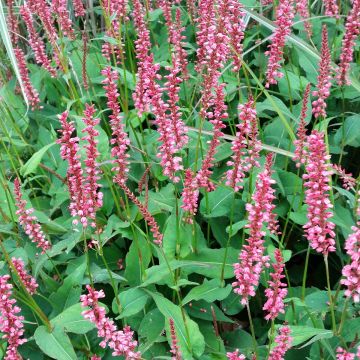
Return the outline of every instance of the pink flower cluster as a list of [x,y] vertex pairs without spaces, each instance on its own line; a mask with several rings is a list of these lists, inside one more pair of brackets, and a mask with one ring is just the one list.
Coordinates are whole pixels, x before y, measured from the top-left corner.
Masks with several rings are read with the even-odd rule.
[[273,84],[277,84],[276,78],[280,78],[284,76],[279,70],[281,66],[281,62],[283,61],[283,50],[285,45],[286,37],[290,35],[292,23],[295,13],[294,8],[294,4],[292,0],[280,0],[278,6],[276,10],[276,18],[275,23],[277,27],[274,32],[272,42],[268,47],[268,49],[264,54],[269,57],[266,74],[267,81],[265,87],[267,88]]
[[14,0],[9,0],[8,2],[7,0],[8,10],[7,22],[10,32],[10,38],[13,45],[15,45],[17,42],[19,32],[19,28],[17,19],[15,14],[14,13],[14,7],[13,9],[14,4]]
[[[196,70],[202,73],[203,78],[202,87],[200,116],[203,118],[207,117],[211,117],[211,110],[208,114],[208,109],[215,105],[216,97],[216,93],[214,97],[213,89],[218,87],[218,81],[221,74],[220,70],[224,67],[229,55],[229,38],[226,32],[225,24],[227,13],[227,0],[223,0],[219,1],[218,8],[215,7],[215,2],[211,0],[199,0],[199,15],[197,20],[198,24],[198,29],[196,36],[198,45]],[[216,11],[220,12],[217,21]]]
[[116,173],[115,178],[115,182],[125,184],[128,177],[129,167],[129,160],[128,162],[129,155],[126,153],[131,141],[128,138],[120,111],[120,107],[118,101],[119,94],[117,88],[117,82],[119,77],[117,71],[112,71],[111,66],[104,68],[101,73],[106,78],[101,82],[104,84],[104,88],[106,92],[107,104],[112,113],[110,116],[110,121],[113,137],[110,142],[113,146],[111,153],[115,166],[111,169]]
[[325,100],[329,97],[330,93],[331,83],[331,54],[328,45],[328,35],[326,25],[324,25],[322,29],[322,44],[321,57],[319,65],[319,74],[317,80],[317,90],[312,92],[313,96],[318,97],[318,99],[312,102],[312,111],[316,119],[321,116],[325,118],[326,116],[326,104]]
[[57,16],[57,21],[59,25],[59,27],[64,35],[69,37],[69,38],[74,40],[75,36],[70,17],[69,12],[67,9],[67,0],[52,0],[52,10]]
[[98,291],[94,290],[91,286],[87,285],[86,287],[88,292],[86,295],[81,295],[80,299],[83,307],[89,307],[89,309],[82,312],[83,317],[93,323],[96,327],[98,331],[98,337],[103,339],[99,345],[104,348],[108,345],[113,351],[112,356],[125,356],[127,360],[135,360],[141,358],[141,353],[134,351],[137,345],[137,341],[133,339],[133,331],[127,326],[122,330],[118,330],[113,320],[112,320],[106,316],[105,308],[100,306],[98,300],[105,297],[103,290]]
[[331,165],[333,169],[340,178],[342,182],[343,186],[344,189],[349,190],[356,187],[356,180],[352,175],[352,173],[347,173],[346,170],[341,167],[342,166],[337,164],[333,164]]
[[239,255],[239,262],[234,265],[234,271],[236,280],[232,285],[234,288],[234,292],[240,295],[242,304],[247,304],[249,297],[255,296],[255,289],[259,283],[260,275],[264,266],[269,267],[268,263],[269,257],[264,255],[264,237],[266,233],[263,229],[264,224],[272,222],[273,217],[272,212],[274,207],[273,203],[275,190],[270,186],[276,182],[271,177],[272,156],[269,154],[266,160],[265,168],[258,176],[255,188],[255,192],[252,197],[253,204],[247,204],[246,208],[248,212],[248,223],[245,227],[249,229],[249,236]]
[[103,196],[102,192],[98,191],[100,187],[98,180],[100,179],[98,165],[96,161],[100,154],[97,148],[99,132],[96,130],[95,126],[99,124],[100,120],[99,118],[94,118],[95,110],[94,105],[90,105],[86,104],[85,107],[83,120],[86,126],[82,131],[85,135],[82,140],[86,141],[85,150],[86,148],[86,158],[84,162],[86,167],[86,177],[84,185],[84,191],[86,195],[86,210],[87,218],[92,221],[91,226],[96,228],[95,220],[96,214],[95,216],[96,210],[102,206],[103,202],[102,200]]
[[290,335],[291,333],[290,327],[284,326],[279,329],[279,334],[276,336],[275,341],[276,345],[271,351],[269,355],[268,360],[284,360],[284,357],[286,353],[291,347],[292,339]]
[[24,52],[19,48],[14,48],[14,52],[18,66],[21,78],[22,81],[24,86],[24,90],[30,106],[33,110],[39,107],[40,99],[39,100],[39,95],[37,91],[32,85],[30,80],[28,71],[26,63],[25,56]]
[[212,165],[216,151],[217,147],[220,143],[220,139],[223,135],[222,131],[226,126],[222,121],[228,117],[227,111],[226,113],[227,107],[224,101],[224,94],[223,89],[225,85],[221,84],[216,86],[216,94],[213,109],[213,111],[208,111],[207,115],[210,120],[213,126],[213,136],[209,143],[209,147],[204,160],[203,160],[201,169],[199,171],[196,176],[198,182],[198,186],[204,188],[208,191],[212,191],[215,189],[213,184],[211,183],[210,178],[212,172],[210,169]]
[[18,258],[19,259],[12,257],[11,261],[14,267],[15,268],[20,280],[24,286],[30,294],[35,294],[35,293],[37,289],[38,285],[36,281],[32,276],[27,273],[25,269],[25,265],[22,259]]
[[194,175],[192,170],[188,168],[185,171],[185,175],[184,186],[182,195],[183,201],[181,208],[187,213],[185,217],[185,221],[189,223],[193,223],[192,217],[196,214],[198,206],[199,190],[197,179]]
[[242,42],[244,38],[244,34],[245,26],[243,19],[245,15],[242,5],[240,1],[232,0],[227,0],[227,5],[225,13],[226,17],[224,23],[229,39],[229,43],[230,49],[232,56],[233,64],[232,71],[236,72],[240,70],[242,60],[243,46]]
[[76,18],[77,17],[81,16],[85,16],[85,10],[84,6],[82,2],[82,0],[73,0],[73,5]]
[[355,358],[355,354],[347,351],[341,347],[338,347],[336,350],[336,359],[339,360],[354,360]]
[[186,129],[181,117],[179,102],[180,85],[182,82],[181,73],[186,79],[188,75],[187,68],[187,54],[183,47],[183,41],[185,37],[182,34],[184,28],[181,24],[181,13],[179,9],[176,10],[176,18],[174,23],[172,19],[170,3],[166,0],[161,3],[168,28],[170,45],[172,45],[172,52],[171,56],[172,60],[172,66],[167,69],[171,72],[165,76],[167,80],[164,87],[164,91],[168,96],[167,104],[171,126],[170,132],[174,132],[175,150],[178,151],[187,143],[188,139],[186,135]]
[[20,8],[20,13],[23,18],[27,28],[29,35],[29,42],[34,52],[35,58],[38,63],[44,66],[45,69],[49,72],[52,77],[56,77],[56,70],[52,66],[50,61],[46,54],[45,50],[45,46],[42,40],[39,36],[34,26],[31,11],[27,5],[22,5]]
[[324,141],[324,133],[313,130],[307,141],[309,150],[308,159],[306,167],[306,171],[302,177],[305,181],[304,185],[306,189],[305,194],[305,202],[308,207],[307,213],[308,221],[304,226],[306,236],[309,241],[312,248],[318,252],[326,255],[330,252],[335,251],[335,235],[334,230],[335,224],[328,220],[332,215],[330,210],[332,207],[328,192],[330,190],[329,181],[330,172],[328,169],[327,161],[330,157],[326,154],[326,147]]
[[51,248],[51,244],[47,241],[36,216],[30,214],[34,212],[33,208],[26,209],[27,201],[22,198],[22,196],[19,179],[17,177],[14,181],[14,190],[17,210],[16,213],[19,217],[19,223],[23,228],[26,234],[36,245],[36,246],[42,250],[42,253],[44,253]]
[[324,0],[325,10],[325,15],[328,16],[338,18],[339,16],[339,8],[337,4],[337,0]]
[[[68,112],[66,111],[58,116],[61,126],[60,132],[62,136],[57,142],[57,143],[61,144],[60,153],[61,157],[68,162],[67,177],[67,183],[70,196],[70,204],[69,208],[72,216],[75,217],[79,216],[81,223],[87,224],[87,221],[84,210],[85,204],[85,195],[83,189],[83,185],[84,181],[83,176],[83,172],[80,159],[79,148],[79,136],[72,137],[72,135],[75,131],[74,121],[67,122]],[[77,224],[77,218],[76,220],[74,224]]]
[[354,0],[346,21],[345,30],[345,34],[342,41],[342,46],[340,56],[339,70],[336,77],[339,85],[349,84],[348,73],[350,69],[350,64],[353,58],[353,54],[354,50],[355,42],[360,32],[360,0]]
[[265,317],[266,320],[274,320],[280,313],[284,314],[284,301],[283,301],[287,294],[287,284],[282,282],[282,279],[286,277],[283,273],[285,266],[283,262],[283,258],[280,250],[276,249],[274,253],[275,259],[275,264],[273,264],[274,272],[269,275],[273,279],[268,282],[269,287],[265,291],[265,295],[267,300],[262,309],[268,312],[268,313]]
[[353,299],[353,301],[357,303],[360,302],[360,221],[358,224],[352,228],[353,232],[349,235],[345,242],[345,249],[347,253],[350,257],[350,263],[344,266],[342,272],[343,278],[341,282],[346,288],[345,292],[345,296]]
[[150,84],[154,83],[156,78],[160,78],[157,72],[159,69],[159,65],[154,63],[153,55],[151,53],[151,47],[150,34],[145,22],[145,12],[140,0],[134,0],[133,5],[133,14],[135,27],[137,34],[137,39],[135,42],[136,57],[138,61],[137,78],[136,88],[133,96],[136,110],[137,109],[140,117],[144,112],[149,110],[151,102],[150,100],[153,95],[149,88]]
[[226,355],[228,360],[244,360],[246,359],[244,355],[240,354],[239,355],[239,351],[238,349],[233,352],[227,352],[227,354]]
[[3,338],[6,339],[8,344],[4,360],[20,360],[22,359],[17,350],[20,345],[24,344],[27,340],[23,338],[24,331],[23,324],[24,317],[17,315],[21,310],[16,304],[16,300],[11,298],[12,294],[11,289],[14,287],[9,283],[10,275],[5,275],[0,277],[0,332],[3,333]]
[[[232,143],[232,152],[233,150],[232,160],[227,162],[227,165],[232,167],[226,172],[226,185],[231,186],[236,191],[242,188],[242,184],[246,174],[250,171],[253,166],[259,166],[258,160],[261,147],[261,142],[257,139],[258,131],[256,112],[254,101],[251,97],[248,102],[239,106],[240,113],[239,116],[240,124],[237,125],[238,131],[235,138]],[[247,149],[248,156],[247,157],[245,149]]]
[[309,39],[311,38],[312,34],[312,27],[311,23],[308,19],[310,18],[310,14],[309,9],[308,0],[300,0],[296,2],[296,10],[302,19],[303,21],[305,30]]
[[296,163],[296,167],[299,167],[306,162],[307,155],[306,142],[306,125],[305,120],[307,113],[308,106],[307,106],[309,98],[310,92],[310,82],[306,88],[304,94],[299,124],[297,131],[297,138],[294,142],[295,148],[295,155],[293,159]]
[[180,351],[176,334],[174,321],[171,317],[169,320],[170,331],[171,341],[171,348],[170,352],[172,353],[172,360],[182,360],[181,352]]
[[118,184],[123,190],[130,200],[138,207],[140,212],[143,216],[149,227],[154,239],[154,243],[160,246],[162,245],[163,236],[160,231],[157,223],[155,219],[150,213],[146,205],[142,204],[132,191],[127,187],[125,183],[119,182],[118,183]]
[[97,140],[98,132],[95,128],[100,119],[93,118],[95,111],[94,107],[86,104],[83,120],[86,126],[83,132],[88,134],[82,138],[88,142],[85,146],[87,157],[85,161],[86,169],[86,176],[84,176],[79,151],[79,136],[71,137],[75,130],[74,123],[67,121],[68,115],[67,111],[58,116],[61,126],[60,132],[62,136],[57,142],[61,145],[60,153],[62,158],[68,162],[67,179],[70,198],[70,210],[71,214],[74,218],[73,223],[74,225],[78,224],[78,216],[83,227],[87,227],[90,219],[90,225],[95,228],[95,215],[98,208],[102,206],[102,194],[98,189],[99,172],[96,160],[99,155],[97,148]]

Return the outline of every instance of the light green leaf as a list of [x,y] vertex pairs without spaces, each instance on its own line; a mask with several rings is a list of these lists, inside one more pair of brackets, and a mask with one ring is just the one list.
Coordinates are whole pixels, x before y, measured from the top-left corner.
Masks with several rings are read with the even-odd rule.
[[[143,290],[139,288],[132,288],[127,290],[123,291],[119,294],[119,298],[121,306],[121,312],[118,318],[122,318],[131,316],[137,313],[143,309],[146,303],[150,296]],[[112,304],[112,308],[115,313],[118,313],[118,308],[115,297]]]
[[68,332],[79,334],[84,334],[86,333],[95,327],[91,322],[85,319],[81,314],[85,309],[80,304],[75,304],[66,309],[60,314],[51,320],[51,324]]
[[77,358],[74,350],[69,338],[61,328],[56,326],[55,326],[50,334],[45,326],[41,326],[36,329],[34,336],[35,342],[44,353],[50,357],[54,359],[61,360],[76,360]]
[[22,166],[20,171],[23,176],[26,176],[35,171],[42,159],[45,154],[50,148],[56,144],[54,141],[53,143],[46,145],[35,153],[32,156],[26,163]]
[[221,283],[219,279],[213,279],[209,281],[205,280],[203,284],[195,287],[192,289],[190,291],[183,300],[184,305],[194,300],[198,300],[202,299],[210,303],[218,300],[222,300],[226,298],[231,292],[232,288],[230,284],[224,288],[221,287]]
[[195,357],[200,357],[204,351],[205,347],[205,340],[199,329],[198,325],[185,314],[186,318],[186,327],[183,319],[183,315],[181,309],[170,301],[159,294],[148,291],[148,292],[152,297],[161,313],[165,316],[166,320],[165,323],[166,331],[169,343],[171,343],[169,324],[169,319],[174,320],[175,331],[178,339],[180,350],[184,359],[192,359],[194,354]]

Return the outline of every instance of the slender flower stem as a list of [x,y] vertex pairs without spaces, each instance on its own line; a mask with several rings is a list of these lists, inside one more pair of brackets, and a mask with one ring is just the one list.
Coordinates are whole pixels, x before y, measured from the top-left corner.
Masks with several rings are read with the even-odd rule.
[[335,334],[336,331],[336,322],[334,309],[334,305],[333,298],[331,292],[330,277],[329,272],[328,259],[328,255],[324,255],[325,268],[326,272],[327,288],[329,298],[331,315],[332,323],[332,329]]
[[310,252],[310,245],[309,243],[308,247],[305,260],[304,270],[302,284],[302,293],[301,298],[303,302],[305,300],[306,288],[306,283],[308,267]]
[[257,343],[255,335],[254,327],[253,324],[252,317],[249,305],[249,301],[246,302],[246,307],[249,321],[250,327],[253,343],[253,349],[256,356],[255,358],[258,358],[257,353]]

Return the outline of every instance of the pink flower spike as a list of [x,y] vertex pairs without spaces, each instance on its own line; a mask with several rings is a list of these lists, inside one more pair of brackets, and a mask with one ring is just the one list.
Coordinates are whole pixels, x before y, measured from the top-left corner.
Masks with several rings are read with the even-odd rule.
[[326,147],[324,141],[324,133],[313,130],[307,141],[309,149],[308,161],[306,167],[306,171],[302,177],[305,181],[304,185],[306,189],[305,194],[305,202],[308,207],[307,213],[308,221],[304,226],[307,238],[312,248],[318,252],[326,255],[330,252],[335,251],[335,231],[334,233],[335,224],[328,220],[332,215],[331,211],[332,205],[328,193],[330,189],[329,182],[330,180],[329,175],[331,174],[328,168],[327,161],[330,157],[326,154]]
[[337,164],[333,164],[331,165],[336,174],[339,176],[342,182],[343,188],[347,190],[351,190],[351,189],[356,187],[356,180],[352,175],[352,173],[347,173],[346,170],[341,167],[342,166]]
[[311,38],[312,34],[312,27],[311,23],[308,19],[310,18],[310,14],[309,9],[308,0],[300,0],[296,2],[296,10],[300,16],[302,18],[305,30],[309,39]]
[[294,4],[292,0],[280,0],[278,6],[276,10],[276,18],[275,23],[277,26],[273,34],[272,43],[268,46],[268,50],[264,54],[269,57],[266,73],[266,79],[267,81],[265,87],[267,88],[273,84],[277,84],[276,78],[280,78],[284,75],[278,70],[281,68],[281,64],[283,60],[283,51],[285,44],[286,38],[291,32],[291,28],[293,20],[295,13],[294,8]]
[[149,86],[157,77],[158,65],[154,65],[153,56],[151,53],[151,48],[150,33],[145,22],[145,11],[140,1],[141,0],[134,0],[133,5],[133,13],[134,23],[137,34],[137,39],[135,42],[136,57],[138,61],[137,78],[136,88],[133,96],[135,107],[138,111],[140,117],[144,111],[149,111],[151,94]]
[[269,257],[264,255],[265,250],[264,245],[264,237],[266,233],[263,229],[263,225],[271,223],[274,221],[272,213],[274,206],[272,203],[275,198],[274,194],[275,190],[270,186],[276,182],[271,177],[272,154],[268,154],[266,161],[265,168],[258,176],[255,187],[255,191],[252,197],[253,204],[247,204],[246,208],[248,212],[248,223],[245,227],[249,229],[249,235],[239,255],[239,262],[234,265],[234,272],[236,280],[232,285],[234,288],[234,292],[240,295],[242,304],[247,305],[249,298],[255,296],[255,290],[259,283],[260,275],[264,266],[269,267],[268,263]]
[[12,290],[13,286],[9,283],[10,276],[8,275],[0,276],[0,332],[3,333],[3,337],[7,342],[7,348],[4,360],[20,360],[22,359],[18,352],[18,347],[28,341],[23,337],[24,332],[23,325],[24,317],[17,315],[21,310],[16,304],[16,300],[12,298]]
[[[232,152],[233,150],[232,160],[227,162],[227,165],[232,167],[226,172],[226,185],[231,186],[236,192],[242,188],[242,183],[245,176],[254,166],[260,166],[257,160],[259,156],[261,148],[261,142],[257,139],[258,131],[256,111],[254,101],[251,96],[249,100],[246,104],[239,106],[240,113],[239,116],[240,124],[237,125],[238,131],[235,139],[232,143]],[[246,157],[246,147],[248,155]]]
[[182,360],[181,352],[180,351],[176,334],[174,321],[171,317],[169,320],[170,331],[171,341],[171,348],[170,352],[172,353],[172,360]]
[[359,14],[360,10],[360,0],[354,0],[352,3],[352,7],[350,10],[346,20],[345,30],[345,34],[342,41],[342,47],[340,53],[340,58],[339,69],[336,78],[339,85],[351,84],[349,80],[348,75],[350,68],[350,64],[353,58],[355,42],[360,32],[360,18]]
[[328,35],[326,25],[324,25],[322,29],[322,42],[321,57],[319,65],[319,74],[317,80],[317,90],[311,94],[319,99],[312,102],[312,111],[316,119],[321,116],[325,118],[326,116],[326,108],[327,106],[325,100],[329,97],[330,93],[331,83],[331,54],[328,45]]
[[7,22],[10,32],[10,38],[13,45],[14,47],[17,43],[19,31],[19,29],[18,22],[15,14],[14,13],[14,0],[9,0],[8,2],[7,0],[8,10]]
[[45,46],[42,40],[39,36],[34,26],[31,12],[27,5],[22,5],[20,8],[20,13],[23,18],[27,28],[29,35],[29,42],[34,52],[35,58],[38,63],[44,66],[45,69],[49,72],[52,77],[56,77],[56,71],[51,65],[51,63],[45,52]]
[[81,221],[84,227],[87,226],[87,220],[82,221],[85,218],[89,219],[92,227],[95,227],[96,211],[102,206],[103,202],[102,200],[103,196],[102,192],[98,191],[100,187],[98,183],[100,171],[98,167],[97,160],[100,154],[97,148],[99,132],[96,130],[95,126],[99,124],[100,120],[99,118],[94,118],[95,110],[96,112],[94,105],[85,104],[84,116],[83,120],[86,126],[82,131],[86,135],[81,139],[87,142],[85,146],[86,152],[86,157],[85,161],[86,169],[86,176],[84,185],[84,189],[86,200],[83,209],[84,214],[81,214]]
[[38,108],[42,108],[39,105],[40,101],[38,92],[37,91],[33,86],[30,80],[29,74],[26,63],[25,56],[24,52],[19,48],[14,48],[14,52],[22,82],[23,82],[24,90],[30,106],[32,110],[34,110]]
[[228,360],[244,360],[246,359],[244,355],[240,354],[239,355],[239,351],[238,349],[233,352],[227,352],[227,354],[226,355]]
[[196,215],[198,204],[199,192],[199,188],[197,179],[194,175],[191,169],[185,169],[185,175],[184,186],[182,196],[183,200],[183,204],[181,207],[186,213],[185,217],[185,221],[189,223],[193,223],[192,217]]
[[295,148],[295,155],[293,159],[296,163],[296,167],[300,167],[302,163],[305,164],[307,155],[306,144],[306,125],[305,120],[307,113],[309,96],[310,94],[310,82],[306,88],[304,94],[299,124],[297,132],[297,138],[294,142]]
[[339,18],[339,8],[336,0],[323,0],[325,7],[325,15],[328,16],[332,17]]
[[52,8],[53,12],[57,15],[57,21],[59,25],[59,27],[64,35],[69,37],[71,39],[75,39],[75,36],[70,17],[70,15],[67,9],[67,0],[52,0]]
[[73,5],[76,18],[77,17],[81,16],[85,16],[85,10],[84,6],[82,2],[82,0],[73,0]]
[[212,167],[216,150],[220,143],[220,138],[223,136],[222,129],[226,128],[226,125],[222,121],[228,117],[227,111],[226,113],[227,107],[224,101],[224,94],[223,89],[225,85],[221,84],[216,86],[216,95],[214,104],[214,108],[213,112],[208,112],[207,115],[211,122],[213,126],[213,136],[209,144],[209,147],[204,160],[203,161],[202,166],[196,176],[198,183],[199,187],[202,187],[208,191],[213,191],[215,188],[210,179],[212,172],[210,169]]
[[339,346],[336,350],[336,359],[339,360],[354,360],[355,358],[355,354],[353,353],[351,353],[340,347]]
[[282,282],[282,280],[285,276],[283,272],[285,266],[283,262],[283,258],[280,250],[276,249],[274,253],[275,259],[275,264],[273,264],[274,272],[269,275],[273,279],[268,282],[269,287],[265,291],[265,293],[267,300],[262,309],[268,312],[268,313],[265,317],[266,320],[274,320],[280,313],[284,314],[284,301],[283,301],[287,294],[287,284]]
[[18,177],[14,181],[15,204],[17,208],[16,214],[19,216],[19,222],[20,224],[31,241],[35,243],[37,247],[41,249],[43,254],[52,247],[49,241],[47,241],[36,216],[31,214],[35,211],[33,208],[26,209],[27,201],[23,199],[21,191],[20,183]]
[[137,341],[133,339],[133,331],[127,326],[122,330],[118,330],[113,320],[112,320],[106,316],[105,309],[99,305],[98,300],[105,297],[103,290],[98,291],[94,290],[91,286],[87,285],[86,288],[89,294],[81,295],[80,299],[83,307],[88,307],[90,308],[82,312],[83,317],[93,323],[96,327],[98,331],[98,337],[103,339],[99,346],[104,347],[109,346],[113,351],[112,356],[125,356],[127,360],[134,360],[141,359],[141,353],[134,351],[137,345]]
[[342,272],[343,278],[340,283],[346,287],[345,296],[349,298],[352,298],[355,303],[360,303],[360,223],[358,222],[357,226],[352,227],[353,232],[349,235],[345,242],[345,248],[346,252],[350,257],[350,263],[344,266]]
[[291,348],[292,339],[290,335],[291,331],[289,327],[285,326],[284,326],[279,329],[279,334],[276,336],[275,341],[276,346],[272,349],[269,355],[268,360],[284,360],[285,355],[287,351]]
[[111,153],[113,159],[114,166],[112,169],[116,174],[114,180],[116,182],[125,184],[128,178],[129,164],[127,151],[130,141],[128,138],[120,111],[120,106],[118,102],[119,94],[117,88],[117,82],[119,78],[117,71],[112,71],[110,66],[101,71],[102,75],[106,78],[101,82],[104,84],[104,88],[106,92],[107,104],[112,113],[110,116],[110,123],[113,137],[110,142],[113,146]]
[[27,273],[25,269],[25,265],[22,259],[18,257],[18,259],[13,257],[11,260],[12,263],[15,268],[19,278],[22,283],[27,290],[31,295],[35,294],[38,285],[36,281],[32,276]]
[[69,123],[67,120],[68,116],[68,112],[66,111],[61,114],[58,117],[61,124],[61,129],[57,131],[61,134],[61,138],[57,140],[57,144],[61,144],[60,153],[62,159],[68,161],[67,178],[67,182],[70,198],[70,204],[69,209],[71,214],[74,218],[73,223],[74,225],[78,224],[78,218],[82,219],[82,222],[87,224],[87,220],[85,216],[86,213],[85,208],[86,199],[85,194],[83,173],[79,151],[79,137],[72,137],[72,135],[75,131],[74,122],[70,121]]

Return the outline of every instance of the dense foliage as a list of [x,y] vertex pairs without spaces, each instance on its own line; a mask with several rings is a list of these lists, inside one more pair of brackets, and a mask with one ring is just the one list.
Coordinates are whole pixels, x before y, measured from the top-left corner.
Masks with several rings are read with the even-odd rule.
[[359,61],[360,1],[226,0],[113,0],[101,1],[33,0],[14,2],[1,3],[0,176],[0,333],[0,354],[6,360],[31,359],[185,359],[360,359],[360,209],[359,194],[360,104]]

